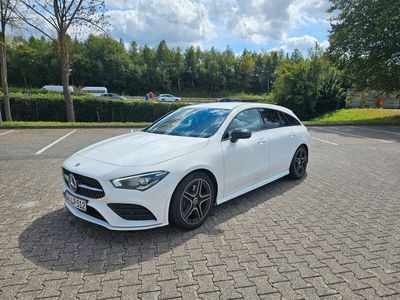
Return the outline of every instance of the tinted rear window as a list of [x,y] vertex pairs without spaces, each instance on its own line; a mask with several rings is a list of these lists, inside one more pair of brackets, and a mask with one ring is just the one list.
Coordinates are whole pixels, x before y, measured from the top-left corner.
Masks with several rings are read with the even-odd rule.
[[283,121],[285,122],[285,126],[296,126],[301,125],[299,121],[297,119],[290,115],[282,112],[279,112]]

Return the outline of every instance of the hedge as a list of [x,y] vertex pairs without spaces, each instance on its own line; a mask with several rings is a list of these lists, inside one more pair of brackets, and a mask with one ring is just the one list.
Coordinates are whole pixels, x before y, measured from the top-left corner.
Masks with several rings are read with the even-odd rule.
[[[73,96],[76,121],[81,122],[151,122],[171,111],[187,105],[180,103],[163,103],[139,101],[130,101],[110,100],[102,99],[91,96]],[[66,121],[65,103],[62,95],[50,94],[40,94],[28,95],[20,93],[10,95],[11,110],[12,116],[14,121]],[[1,104],[2,112],[4,112],[4,105],[2,97]]]

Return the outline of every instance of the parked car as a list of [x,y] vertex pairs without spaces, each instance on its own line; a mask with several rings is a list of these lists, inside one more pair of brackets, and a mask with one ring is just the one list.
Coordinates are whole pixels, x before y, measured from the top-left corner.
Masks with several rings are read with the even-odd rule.
[[100,94],[100,98],[103,98],[113,100],[126,100],[126,98],[117,94],[113,93],[106,93],[101,95]]
[[[50,92],[61,93],[63,93],[63,86],[59,85],[46,85],[41,88]],[[69,86],[68,88],[70,93],[72,93],[74,91],[73,86]]]
[[174,95],[168,94],[161,94],[157,97],[158,101],[165,102],[176,102],[181,100],[181,98],[173,96]]
[[82,90],[84,92],[92,94],[95,96],[100,96],[104,94],[108,93],[107,88],[105,87],[93,87],[89,86],[87,87],[83,87]]
[[291,110],[276,105],[233,102],[235,103],[211,103],[187,106],[168,114],[143,130],[126,134],[97,143],[78,152],[63,162],[63,180],[64,204],[71,213],[80,218],[113,230],[136,230],[153,228],[170,224],[186,230],[193,229],[205,222],[213,207],[287,175],[297,180],[305,177],[308,160],[310,136],[308,131]]

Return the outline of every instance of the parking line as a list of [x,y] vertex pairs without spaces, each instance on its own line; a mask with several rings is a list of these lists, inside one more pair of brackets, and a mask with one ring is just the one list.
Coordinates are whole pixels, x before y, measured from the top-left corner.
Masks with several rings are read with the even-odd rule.
[[63,136],[58,139],[45,147],[36,152],[35,155],[38,155],[42,153],[51,147],[58,143],[72,134],[78,130],[79,129],[76,129]]
[[312,139],[327,143],[333,145],[337,146],[339,144],[335,143],[328,141],[313,137],[311,137]]
[[16,130],[11,130],[9,131],[5,131],[7,132],[0,133],[0,136],[5,135],[14,131]]
[[354,134],[341,131],[332,129],[329,129],[318,127],[318,129],[325,131],[336,133],[352,136],[362,138],[373,140],[374,140],[385,143],[392,143],[392,141],[389,141],[381,139],[372,138],[364,136]]
[[[400,135],[400,133],[398,132],[389,131],[385,130],[380,130],[368,128],[362,127],[357,127],[365,130],[367,130],[377,132],[387,133],[391,134]],[[355,126],[351,127],[354,128],[354,127]]]

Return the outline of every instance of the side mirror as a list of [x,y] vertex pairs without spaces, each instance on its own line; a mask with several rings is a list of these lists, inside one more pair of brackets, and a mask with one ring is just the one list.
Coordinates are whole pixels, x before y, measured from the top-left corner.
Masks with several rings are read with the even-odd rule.
[[246,139],[250,138],[252,134],[250,130],[238,128],[239,129],[234,129],[231,134],[231,138],[230,139],[232,143],[236,143],[238,139]]

